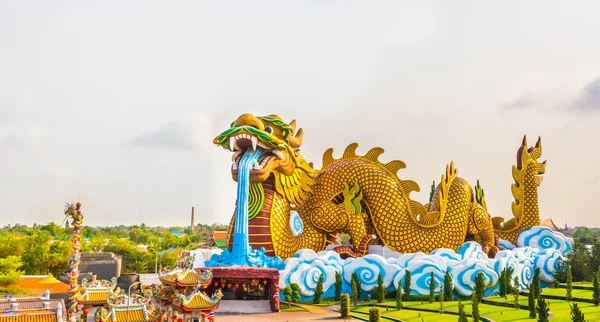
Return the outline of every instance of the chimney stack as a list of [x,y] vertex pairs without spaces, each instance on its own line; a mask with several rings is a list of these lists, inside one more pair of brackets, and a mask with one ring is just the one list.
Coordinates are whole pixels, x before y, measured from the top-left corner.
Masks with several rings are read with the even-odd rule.
[[194,219],[194,207],[192,207],[191,218],[191,232],[194,233],[194,228],[195,224]]

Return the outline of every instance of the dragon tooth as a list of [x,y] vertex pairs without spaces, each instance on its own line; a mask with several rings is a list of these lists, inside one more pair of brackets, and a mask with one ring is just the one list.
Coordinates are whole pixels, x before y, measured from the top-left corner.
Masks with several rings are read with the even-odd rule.
[[242,155],[242,151],[235,151],[232,155],[232,161],[234,161],[238,158],[241,153]]
[[257,146],[258,142],[258,138],[255,136],[251,136],[252,145],[253,151],[256,151]]
[[236,139],[234,137],[230,137],[229,142],[229,146],[231,151],[235,151]]
[[232,170],[237,170],[237,165],[236,161],[233,161],[232,164]]
[[273,153],[274,154],[279,158],[283,160],[285,160],[285,157],[282,151],[277,149],[276,149],[272,151]]

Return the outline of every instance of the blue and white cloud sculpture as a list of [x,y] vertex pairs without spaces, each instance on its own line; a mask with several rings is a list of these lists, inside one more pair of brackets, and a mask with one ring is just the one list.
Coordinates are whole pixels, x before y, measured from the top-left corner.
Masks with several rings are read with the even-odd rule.
[[406,271],[411,271],[411,295],[428,295],[432,271],[437,294],[447,272],[449,272],[453,282],[455,295],[459,297],[470,297],[475,286],[475,277],[482,272],[487,287],[486,296],[498,292],[499,286],[498,280],[502,270],[511,267],[513,271],[513,277],[519,277],[519,288],[523,290],[527,289],[536,269],[540,268],[542,283],[553,283],[559,261],[572,247],[573,240],[546,227],[533,227],[522,232],[519,236],[516,244],[497,253],[494,259],[489,259],[477,242],[467,242],[456,251],[449,249],[436,249],[429,254],[419,253],[400,254],[397,258],[385,258],[379,255],[371,254],[355,259],[341,259],[339,255],[332,251],[324,251],[317,253],[311,250],[299,250],[294,257],[284,260],[284,269],[280,270],[280,284],[281,290],[292,283],[299,284],[302,301],[312,299],[319,276],[324,275],[323,288],[325,292],[323,298],[334,297],[335,272],[342,275],[342,292],[351,293],[351,277],[355,271],[359,277],[363,296],[370,293],[377,284],[378,274],[382,276],[385,288],[392,291],[396,289],[399,282],[404,283]]

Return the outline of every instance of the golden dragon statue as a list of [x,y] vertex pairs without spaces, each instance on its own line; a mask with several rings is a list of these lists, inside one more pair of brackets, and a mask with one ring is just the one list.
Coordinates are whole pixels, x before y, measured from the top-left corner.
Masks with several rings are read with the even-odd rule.
[[[411,192],[421,190],[415,181],[399,179],[396,172],[406,167],[403,161],[396,160],[383,164],[377,158],[385,151],[377,146],[362,156],[356,154],[357,143],[350,144],[339,159],[333,158],[333,149],[328,149],[323,156],[322,169],[316,170],[300,153],[303,136],[302,128],[296,132],[296,120],[286,123],[278,115],[258,116],[243,114],[236,119],[229,128],[214,139],[214,143],[232,152],[232,178],[237,181],[239,163],[245,152],[259,149],[263,152],[250,171],[248,214],[248,232],[250,245],[255,249],[264,248],[268,256],[279,256],[283,259],[291,257],[300,249],[311,249],[317,252],[336,242],[336,235],[341,232],[349,234],[352,246],[336,246],[334,251],[353,257],[365,255],[370,244],[384,245],[392,250],[402,252],[429,252],[437,248],[457,249],[467,240],[471,239],[480,243],[490,257],[499,250],[498,237],[515,244],[519,232],[540,223],[537,187],[541,184],[546,164],[537,162],[542,153],[541,139],[530,149],[525,138],[517,154],[517,161],[512,171],[514,182],[511,190],[515,199],[512,205],[513,218],[505,222],[501,217],[493,218],[488,214],[483,190],[478,182],[474,190],[465,179],[460,178],[453,162],[448,164],[439,184],[431,193],[430,202],[424,205],[410,198]],[[235,215],[229,224],[228,248],[231,249]]]

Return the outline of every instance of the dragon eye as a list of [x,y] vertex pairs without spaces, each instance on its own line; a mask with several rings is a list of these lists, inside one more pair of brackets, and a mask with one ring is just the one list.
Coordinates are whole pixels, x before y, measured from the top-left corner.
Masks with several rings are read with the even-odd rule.
[[273,129],[269,126],[266,126],[264,130],[268,133],[271,134],[273,133]]

